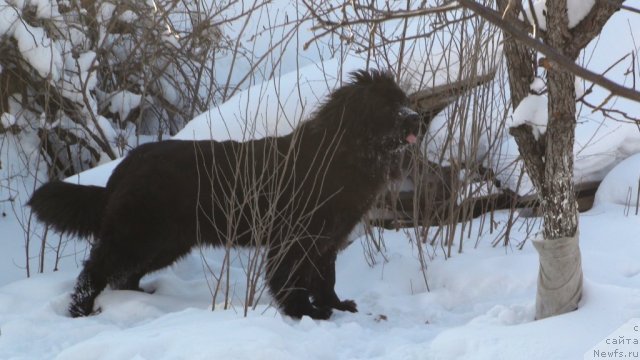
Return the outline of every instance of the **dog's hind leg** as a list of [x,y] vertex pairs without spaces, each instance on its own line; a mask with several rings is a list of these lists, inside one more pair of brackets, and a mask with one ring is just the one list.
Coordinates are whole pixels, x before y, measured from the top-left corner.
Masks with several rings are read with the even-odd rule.
[[69,312],[72,317],[86,316],[92,314],[95,299],[107,285],[107,276],[105,263],[105,259],[102,255],[101,245],[96,245],[91,251],[89,259],[85,261],[83,269],[78,277],[73,293],[71,296],[72,301],[69,307]]
[[[133,249],[128,253],[126,258],[122,257],[120,262],[115,266],[117,271],[109,279],[109,283],[112,289],[119,290],[130,290],[151,293],[155,292],[155,289],[142,289],[140,286],[140,281],[143,276],[147,274],[164,268],[174,263],[180,258],[189,253],[190,248],[182,242],[177,239],[168,238],[170,239],[163,242],[164,247],[152,246],[151,245]],[[133,250],[139,251],[136,254]]]
[[132,270],[125,273],[116,276],[109,281],[111,288],[115,290],[125,290],[140,291],[144,291],[139,285],[140,280],[145,274],[145,272],[139,271],[134,271]]
[[97,296],[103,291],[107,284],[118,290],[139,290],[139,279],[149,271],[145,266],[148,262],[148,257],[144,251],[144,247],[137,247],[123,248],[108,235],[91,249],[89,259],[85,262],[84,267],[77,280],[72,297],[72,301],[68,311],[72,317],[86,316],[93,313],[94,302]]

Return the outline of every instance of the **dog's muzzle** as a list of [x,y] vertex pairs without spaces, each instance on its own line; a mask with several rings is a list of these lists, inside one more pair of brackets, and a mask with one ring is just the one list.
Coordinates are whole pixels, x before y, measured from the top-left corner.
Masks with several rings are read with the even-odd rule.
[[405,139],[409,144],[413,144],[417,142],[420,129],[421,116],[416,112],[408,107],[401,107],[398,114],[402,120],[403,126],[406,130],[407,135]]

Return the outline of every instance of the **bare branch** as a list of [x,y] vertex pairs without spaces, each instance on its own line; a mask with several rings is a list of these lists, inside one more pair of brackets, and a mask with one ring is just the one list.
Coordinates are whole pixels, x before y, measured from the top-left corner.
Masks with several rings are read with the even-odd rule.
[[640,102],[640,92],[634,90],[620,85],[575,63],[575,61],[567,56],[561,54],[551,46],[531,37],[525,32],[521,30],[510,21],[503,20],[501,14],[494,10],[480,4],[472,0],[459,0],[458,2],[463,6],[473,11],[481,17],[507,32],[520,42],[525,45],[538,51],[565,70],[570,72],[575,75],[592,82],[608,90],[613,94],[619,96],[635,101]]
[[[316,9],[320,7],[317,2],[309,1],[303,1],[305,6],[318,24],[311,29],[314,31],[325,29],[304,44],[304,50],[313,42],[329,34],[337,32],[337,30],[361,24],[373,25],[393,20],[399,20],[436,14],[447,13],[461,8],[456,2],[451,2],[442,6],[403,10],[380,10],[373,7],[360,5],[354,2],[346,2],[339,6],[332,6],[320,13]],[[347,18],[346,11],[347,6],[353,7],[357,15],[361,9],[374,13],[370,16],[358,17],[351,19]],[[328,19],[324,16],[338,10],[339,8],[343,14],[343,19],[339,22]],[[345,38],[341,35],[345,41],[350,41],[353,39]]]
[[570,29],[572,40],[568,45],[565,53],[577,55],[593,38],[600,34],[605,24],[614,12],[618,11],[621,5],[624,0],[611,0],[605,1],[599,0],[593,7],[587,16],[574,27]]
[[[351,20],[343,20],[339,22],[335,22],[328,20],[324,20],[318,16],[317,20],[321,23],[312,28],[312,30],[317,30],[321,28],[329,28],[333,30],[343,27],[359,24],[368,24],[385,22],[390,20],[405,19],[409,18],[448,12],[459,9],[461,7],[454,2],[445,5],[436,7],[430,7],[421,9],[389,11],[382,11],[378,10],[375,17],[359,18]],[[310,11],[314,10],[309,3],[305,1],[305,4]],[[369,10],[375,10],[377,9],[366,8]],[[361,6],[356,8],[362,8]]]
[[[511,104],[513,109],[529,94],[529,84],[533,81],[535,74],[535,59],[536,55],[534,51],[519,42],[507,33],[504,34],[504,52],[507,63],[507,69],[509,73],[509,80],[511,99]],[[509,0],[497,0],[498,10],[504,14],[504,18],[509,21],[517,21],[519,12],[514,10],[506,11],[508,6]],[[537,17],[533,19],[537,24]]]
[[631,6],[623,5],[621,1],[615,0],[597,0],[598,2],[602,2],[612,4],[616,4],[617,8],[621,10],[625,10],[631,12],[640,14],[640,8],[633,7]]

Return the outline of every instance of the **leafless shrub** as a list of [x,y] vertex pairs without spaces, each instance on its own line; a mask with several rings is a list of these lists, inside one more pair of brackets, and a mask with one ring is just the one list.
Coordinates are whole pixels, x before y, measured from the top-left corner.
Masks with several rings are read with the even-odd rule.
[[[493,244],[509,245],[511,229],[520,213],[516,211],[517,192],[505,192],[498,179],[508,177],[491,170],[492,162],[514,162],[518,159],[500,159],[500,148],[507,137],[504,123],[510,107],[506,73],[500,50],[501,37],[497,28],[478,18],[472,12],[459,9],[454,3],[430,4],[412,1],[391,3],[353,2],[309,2],[304,2],[314,17],[317,38],[335,37],[351,44],[374,66],[393,69],[399,81],[404,83],[427,120],[434,119],[423,141],[423,147],[407,155],[406,165],[408,180],[389,189],[374,216],[384,221],[372,223],[397,228],[409,226],[419,244],[418,255],[425,271],[429,259],[439,253],[446,258],[462,251],[468,238],[477,246],[477,238],[486,233],[493,234]],[[508,224],[496,228],[491,220],[499,208],[510,212]],[[370,238],[366,251],[380,251],[385,248],[383,238]],[[512,171],[514,166],[502,166],[507,171]],[[479,215],[483,221],[471,221]],[[371,253],[367,259],[376,259]],[[483,224],[491,224],[487,230]]]
[[[65,245],[50,237],[45,229],[35,226],[24,204],[35,187],[46,180],[63,178],[124,155],[130,149],[144,142],[160,140],[177,132],[194,116],[222,100],[222,93],[231,93],[239,84],[228,82],[222,85],[233,89],[223,89],[214,76],[214,65],[217,59],[233,49],[233,40],[225,37],[223,29],[232,18],[226,13],[237,1],[206,5],[199,1],[176,1],[128,2],[103,0],[93,1],[50,2],[50,8],[23,2],[3,4],[0,9],[12,23],[0,27],[0,113],[0,149],[7,157],[1,165],[0,193],[5,196],[24,230],[28,274],[33,272],[29,265],[37,241],[41,245],[38,251],[38,269],[42,271],[44,260],[43,252],[58,254]],[[263,5],[263,1],[256,1],[233,16],[246,16]]]
[[[192,116],[229,98],[258,78],[273,79],[280,73],[284,53],[296,44],[298,27],[309,16],[318,35],[303,45],[309,48],[322,39],[336,57],[350,51],[365,57],[367,66],[392,69],[400,83],[410,92],[427,119],[436,117],[420,148],[407,155],[407,184],[394,184],[365,222],[399,228],[407,226],[416,243],[425,278],[428,261],[435,256],[451,257],[478,243],[479,236],[490,233],[493,245],[522,247],[525,239],[512,239],[512,228],[519,216],[528,216],[527,211],[521,211],[518,193],[524,174],[518,159],[499,159],[506,137],[504,123],[510,104],[505,67],[499,49],[502,39],[495,28],[452,3],[428,9],[425,2],[385,2],[383,6],[361,1],[302,1],[308,13],[284,25],[269,22],[262,31],[270,37],[269,50],[252,58],[253,43],[243,47],[240,38],[227,38],[224,33],[225,11],[238,2],[233,0],[207,9],[198,1],[156,1],[155,6],[102,0],[97,2],[80,1],[58,8],[59,16],[35,18],[32,9],[16,9],[21,21],[45,32],[45,38],[57,44],[65,61],[56,80],[52,66],[44,75],[22,54],[13,37],[0,40],[0,111],[12,114],[14,121],[0,123],[0,134],[15,134],[37,138],[39,155],[46,163],[47,179],[66,176],[95,165],[104,159],[118,157],[140,142],[175,134]],[[235,286],[229,282],[231,265],[238,261],[246,272],[243,297],[244,314],[256,304],[264,290],[262,278],[266,264],[265,244],[261,241],[279,219],[274,212],[255,214],[252,230],[253,247],[240,255],[234,250],[240,220],[233,215],[244,205],[256,209],[257,194],[265,191],[263,178],[236,176],[233,185],[250,196],[213,200],[225,203],[228,228],[218,230],[228,241],[221,267],[203,262],[209,276],[213,304],[223,301],[225,309],[232,305]],[[29,243],[40,242],[40,249],[59,253],[66,244],[47,233],[34,233],[29,216],[21,218],[26,231],[27,258],[38,257],[38,272],[43,270],[43,253],[29,254]],[[369,226],[366,230],[368,241],[363,243],[366,260],[373,265],[378,253],[384,254],[385,244],[381,229]],[[581,99],[584,106],[623,120],[638,121],[630,115]],[[219,53],[232,54],[225,77],[213,73]],[[254,1],[233,16],[239,19],[253,12],[266,11],[264,1]],[[515,192],[505,192],[498,179],[508,177],[518,179]],[[497,225],[493,217],[501,208],[509,212],[507,224]],[[489,164],[502,161],[517,165],[500,167],[509,174],[493,172]],[[292,236],[300,236],[306,227],[304,222],[291,225]],[[234,68],[240,59],[251,58],[248,71]],[[275,182],[268,182],[273,197],[282,193]],[[522,223],[528,234],[536,228],[534,220]],[[635,75],[636,58],[629,62]],[[241,152],[232,156],[242,158],[249,155]],[[489,221],[472,222],[478,216]],[[244,18],[243,33],[250,21]],[[295,159],[294,150],[285,156]],[[253,137],[249,123],[247,137]],[[293,124],[301,119],[285,119]]]
[[[243,314],[256,307],[266,289],[270,269],[278,268],[281,262],[286,261],[292,277],[305,260],[285,258],[292,247],[304,247],[303,253],[314,251],[309,245],[324,241],[336,241],[332,239],[317,238],[317,234],[310,233],[310,225],[317,211],[328,199],[320,196],[303,196],[301,186],[311,186],[321,195],[327,168],[332,161],[340,139],[339,135],[321,140],[322,148],[332,149],[328,152],[319,151],[315,154],[306,155],[305,159],[312,158],[313,162],[304,167],[294,167],[299,158],[301,142],[296,139],[296,131],[287,150],[276,145],[276,138],[266,137],[264,143],[252,143],[248,146],[225,147],[224,152],[211,143],[217,164],[198,169],[198,173],[206,175],[207,181],[198,185],[202,188],[210,187],[227,189],[221,197],[221,190],[210,190],[212,197],[197,207],[207,207],[206,213],[215,214],[216,218],[198,217],[201,229],[214,228],[198,235],[223,239],[224,255],[222,263],[217,266],[207,264],[208,282],[212,297],[212,308],[216,309],[218,303],[224,310],[234,306],[234,299],[241,301]],[[230,282],[231,264],[242,268],[245,274],[245,283],[237,288]],[[230,173],[221,163],[235,164]],[[247,140],[258,135],[248,129]],[[201,149],[195,145],[195,156],[199,158]],[[305,185],[294,183],[300,179],[304,179]],[[204,244],[211,241],[200,238],[199,243]],[[271,243],[274,237],[285,240]],[[303,174],[295,173],[306,168]]]

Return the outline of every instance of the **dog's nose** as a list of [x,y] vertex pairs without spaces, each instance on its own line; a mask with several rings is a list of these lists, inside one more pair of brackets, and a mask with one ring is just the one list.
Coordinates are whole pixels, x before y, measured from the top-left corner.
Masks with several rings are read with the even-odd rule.
[[399,115],[404,118],[412,117],[415,116],[419,116],[418,113],[405,106],[402,106],[398,111],[398,115]]
[[411,109],[407,107],[401,107],[399,111],[399,115],[404,119],[410,122],[416,122],[420,120],[420,116],[418,113]]
[[411,113],[406,116],[406,121],[407,121],[414,124],[419,122],[420,120],[420,116],[418,113],[414,112]]

